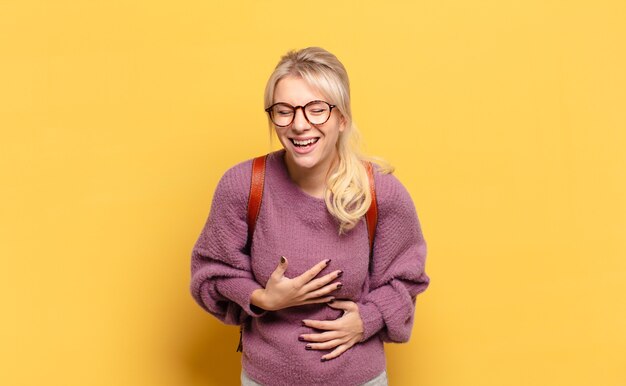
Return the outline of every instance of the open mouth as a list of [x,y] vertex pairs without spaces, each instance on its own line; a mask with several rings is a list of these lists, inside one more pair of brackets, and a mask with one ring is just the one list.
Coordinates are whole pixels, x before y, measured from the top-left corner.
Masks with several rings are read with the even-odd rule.
[[289,139],[292,143],[295,146],[301,148],[306,148],[311,146],[315,144],[319,139],[319,137],[314,137],[316,138],[312,138],[300,141],[301,140],[296,140],[292,138]]

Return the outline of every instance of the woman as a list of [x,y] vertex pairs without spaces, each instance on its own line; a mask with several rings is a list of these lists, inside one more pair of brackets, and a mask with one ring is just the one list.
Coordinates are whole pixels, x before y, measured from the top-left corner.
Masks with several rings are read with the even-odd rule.
[[426,247],[413,203],[407,191],[386,167],[376,165],[374,175],[378,219],[371,257],[364,216],[372,202],[364,157],[358,153],[357,132],[352,121],[348,78],[345,68],[334,55],[320,48],[312,47],[290,52],[283,57],[268,80],[265,93],[265,105],[271,127],[284,148],[268,155],[262,202],[250,248],[248,242],[247,208],[250,188],[252,159],[229,168],[218,183],[208,219],[193,249],[191,291],[197,302],[206,310],[227,324],[243,324],[242,385],[387,385],[383,342],[406,342],[411,334],[416,296],[427,288],[429,279],[424,270]]

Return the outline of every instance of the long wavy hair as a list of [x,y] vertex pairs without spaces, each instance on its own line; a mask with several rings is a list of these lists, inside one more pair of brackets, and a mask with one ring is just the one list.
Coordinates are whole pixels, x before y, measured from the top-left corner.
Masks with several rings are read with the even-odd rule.
[[[309,47],[299,50],[292,50],[283,56],[269,78],[265,89],[264,102],[266,108],[273,104],[274,91],[278,81],[287,76],[301,77],[309,86],[320,91],[327,101],[334,104],[346,121],[345,129],[339,135],[337,143],[338,162],[333,164],[327,174],[325,195],[325,201],[328,211],[339,221],[339,235],[354,228],[370,207],[372,201],[367,173],[364,162],[375,162],[379,173],[393,173],[393,167],[385,161],[377,157],[366,156],[360,152],[360,134],[353,121],[351,112],[349,78],[345,68],[335,55],[319,47]],[[274,126],[268,115],[271,137],[274,131]]]

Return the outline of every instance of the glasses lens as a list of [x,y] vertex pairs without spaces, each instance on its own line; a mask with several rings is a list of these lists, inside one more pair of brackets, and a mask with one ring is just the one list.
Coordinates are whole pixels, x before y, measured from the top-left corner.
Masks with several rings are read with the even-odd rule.
[[329,119],[330,115],[330,107],[327,103],[323,102],[311,102],[305,106],[305,114],[309,121],[313,124],[323,124]]
[[270,111],[272,121],[278,126],[286,126],[290,124],[293,119],[294,113],[294,109],[290,106],[286,104],[279,103],[274,105]]

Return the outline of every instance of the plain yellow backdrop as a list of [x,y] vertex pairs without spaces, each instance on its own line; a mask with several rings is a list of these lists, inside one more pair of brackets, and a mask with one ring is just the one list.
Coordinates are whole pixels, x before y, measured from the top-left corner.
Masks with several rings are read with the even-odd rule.
[[0,5],[0,301],[0,385],[238,385],[237,327],[223,326],[194,303],[188,291],[190,251],[209,212],[212,194],[221,173],[236,163],[271,150],[262,98],[265,81],[281,55],[289,49],[317,45],[336,53],[351,75],[354,117],[364,136],[366,152],[388,159],[414,199],[429,248],[427,270],[433,283],[418,299],[413,338],[407,345],[388,345],[388,371],[392,385],[455,386],[519,385],[626,386],[626,3],[621,0],[567,1],[563,0],[321,1],[19,1],[1,0]]

